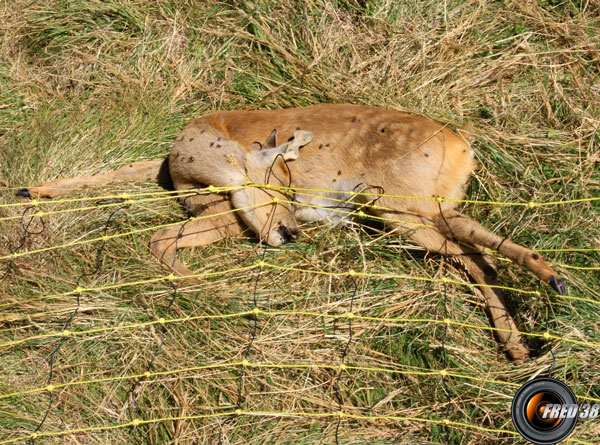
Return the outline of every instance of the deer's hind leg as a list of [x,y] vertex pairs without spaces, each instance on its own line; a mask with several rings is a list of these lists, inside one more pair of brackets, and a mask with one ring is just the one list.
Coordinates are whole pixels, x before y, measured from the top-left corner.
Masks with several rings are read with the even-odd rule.
[[228,196],[212,194],[210,195],[199,195],[186,198],[184,204],[190,213],[197,215],[197,219],[162,228],[153,235],[150,241],[150,248],[155,257],[159,260],[162,266],[180,276],[186,276],[195,274],[176,258],[176,250],[185,247],[199,247],[207,245],[228,237],[239,237],[247,230],[235,213]]
[[[525,344],[516,324],[506,306],[501,290],[492,286],[498,285],[496,267],[492,260],[474,247],[464,246],[450,239],[439,231],[439,229],[428,221],[413,215],[384,215],[388,218],[404,220],[403,222],[393,223],[392,226],[400,229],[402,236],[408,239],[430,251],[446,255],[460,264],[477,284],[477,288],[483,295],[486,307],[496,331],[496,335],[505,348],[511,360],[522,361],[529,357],[530,352]],[[429,227],[422,227],[423,223]]]
[[168,168],[166,159],[157,159],[157,160],[134,162],[126,165],[114,171],[103,174],[85,177],[65,178],[58,179],[47,183],[19,190],[17,194],[24,197],[39,198],[52,198],[68,194],[80,189],[91,188],[118,182],[128,182],[148,180],[158,180],[160,183],[166,181],[168,176]]
[[503,255],[534,273],[538,278],[548,284],[560,294],[566,294],[565,281],[543,260],[542,256],[525,247],[519,245],[507,239],[502,238],[486,229],[478,223],[455,210],[446,210],[433,220],[438,228],[446,237],[462,242],[478,245],[499,251]]

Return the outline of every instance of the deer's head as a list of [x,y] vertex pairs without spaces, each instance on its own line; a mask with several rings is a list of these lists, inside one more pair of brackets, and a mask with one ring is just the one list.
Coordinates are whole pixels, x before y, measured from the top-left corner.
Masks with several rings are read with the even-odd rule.
[[[261,185],[283,187],[290,186],[292,177],[286,163],[297,159],[299,155],[299,148],[309,143],[313,137],[313,132],[297,130],[291,140],[279,146],[272,146],[267,142],[264,147],[260,144],[252,144],[248,151],[244,150],[232,154],[230,161],[231,169],[225,173],[226,183],[216,185],[242,187],[229,193],[233,204],[239,210],[238,213],[243,221],[264,241],[271,246],[278,246],[285,243],[295,237],[298,232],[297,222],[294,216],[294,210],[284,190],[279,190]],[[273,139],[273,133],[268,141]]]

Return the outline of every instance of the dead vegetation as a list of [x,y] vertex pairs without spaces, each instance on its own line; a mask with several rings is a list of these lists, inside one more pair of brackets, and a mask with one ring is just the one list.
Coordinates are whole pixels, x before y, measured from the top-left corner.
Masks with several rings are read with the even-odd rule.
[[[47,3],[19,1],[0,3],[0,203],[13,203],[15,188],[60,177],[101,173],[133,161],[165,155],[178,132],[191,117],[219,109],[292,107],[324,102],[353,102],[407,110],[474,130],[480,167],[468,190],[470,200],[537,202],[598,197],[600,189],[600,9],[598,0],[474,1],[281,1],[172,2],[55,0]],[[480,325],[488,325],[478,294],[468,287],[416,281],[362,278],[351,279],[291,271],[264,270],[254,293],[257,271],[226,274],[181,289],[167,319],[248,312],[256,306],[265,311],[295,311],[292,315],[260,315],[248,361],[259,364],[314,364],[311,368],[246,367],[243,381],[244,411],[309,412],[316,416],[172,419],[137,428],[129,427],[40,439],[39,443],[334,443],[338,418],[315,415],[340,411],[336,388],[340,364],[349,333],[347,320],[297,314],[301,312],[340,314],[351,310],[361,316],[455,320]],[[556,356],[555,376],[567,382],[578,395],[600,399],[598,349],[572,343],[531,338],[539,356],[520,367],[509,363],[488,331],[451,326],[443,343],[445,326],[429,322],[407,323],[353,320],[352,337],[345,362],[348,366],[418,372],[438,371],[445,368],[461,375],[520,384],[551,365],[550,348]],[[338,383],[344,412],[360,416],[392,416],[460,422],[492,429],[513,430],[509,408],[516,387],[464,378],[446,378],[447,395],[438,375],[396,374],[363,369],[343,371]],[[59,332],[76,305],[74,295],[42,298],[75,289],[77,276],[95,269],[97,244],[84,244],[18,258],[13,271],[0,283],[0,342]],[[337,272],[353,269],[465,281],[465,276],[438,256],[426,255],[396,238],[307,226],[297,243],[266,251],[265,261],[298,269]],[[595,301],[561,300],[526,273],[511,267],[500,268],[503,285],[541,292],[541,297],[513,292],[507,294],[522,330],[539,334],[547,331],[569,339],[600,343],[598,312],[600,285],[598,270],[572,269],[600,267],[598,252],[547,252],[546,257],[567,280],[570,294]],[[467,204],[463,210],[492,229],[535,249],[600,248],[599,202],[528,208]],[[110,331],[68,339],[55,359],[52,381],[57,384],[144,373],[161,337],[160,325]],[[240,366],[165,373],[138,384],[139,419],[184,417],[233,411],[238,406]],[[152,366],[157,372],[242,360],[255,325],[252,316],[197,320],[168,324],[164,346]],[[53,392],[53,405],[41,432],[129,423],[136,416],[128,395],[131,379],[70,386]],[[172,295],[167,282],[83,293],[72,330],[85,330],[157,320]],[[499,443],[516,440],[512,435],[417,421],[344,419],[340,422],[339,443]],[[110,240],[104,250],[100,271],[84,280],[84,287],[100,287],[165,275],[147,251],[148,232]],[[49,375],[48,359],[59,339],[47,337],[0,349],[0,395],[46,386]],[[29,236],[21,252],[101,235],[111,208],[47,216],[42,234]],[[49,399],[48,391],[0,399],[0,442],[31,433],[42,419]],[[252,241],[227,241],[206,249],[182,253],[199,272],[216,272],[254,263],[263,253]],[[132,206],[114,217],[110,231],[123,232],[181,220],[183,212],[174,201]],[[2,221],[0,256],[10,253],[21,241],[20,220]],[[161,190],[156,184],[137,184],[87,192],[84,196]],[[598,421],[581,421],[572,437],[591,442],[600,434]],[[44,209],[81,208],[81,203],[47,204]],[[0,208],[0,217],[18,216],[23,208]]]

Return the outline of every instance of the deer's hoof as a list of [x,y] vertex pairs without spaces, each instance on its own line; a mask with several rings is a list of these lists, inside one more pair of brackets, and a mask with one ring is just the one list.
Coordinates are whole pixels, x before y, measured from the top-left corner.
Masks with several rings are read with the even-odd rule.
[[558,278],[558,280],[555,276],[551,276],[551,277],[548,283],[553,289],[561,295],[565,295],[566,293],[566,287],[565,282],[563,278]]
[[525,344],[521,343],[513,343],[505,345],[510,359],[517,364],[522,364],[530,358],[530,351],[529,347]]
[[27,198],[31,198],[31,195],[28,189],[24,188],[23,189],[19,189],[16,194],[19,196]]
[[567,287],[565,284],[565,280],[562,278],[556,278],[553,274],[548,282],[548,283],[555,291],[564,296],[567,292]]

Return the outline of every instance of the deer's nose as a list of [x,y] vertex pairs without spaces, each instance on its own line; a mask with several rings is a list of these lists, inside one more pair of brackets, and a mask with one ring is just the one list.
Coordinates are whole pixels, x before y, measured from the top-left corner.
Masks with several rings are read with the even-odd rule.
[[280,227],[279,225],[278,231],[282,238],[284,244],[294,239],[297,236],[299,232],[297,228],[288,229],[286,226],[281,225]]

